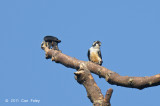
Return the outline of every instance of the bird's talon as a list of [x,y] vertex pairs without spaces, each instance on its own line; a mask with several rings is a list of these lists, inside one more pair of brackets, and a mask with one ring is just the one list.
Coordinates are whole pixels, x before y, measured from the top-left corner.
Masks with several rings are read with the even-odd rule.
[[54,61],[55,59],[52,55],[51,61]]

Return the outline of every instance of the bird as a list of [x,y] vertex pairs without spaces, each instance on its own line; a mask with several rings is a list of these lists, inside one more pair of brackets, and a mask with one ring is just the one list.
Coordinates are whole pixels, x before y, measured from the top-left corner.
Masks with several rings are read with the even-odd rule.
[[62,42],[60,41],[62,40],[57,40],[59,39],[53,36],[48,35],[44,37],[44,40],[47,44],[47,46],[49,49],[53,48],[55,50],[59,50],[58,47],[58,43]]
[[90,61],[99,65],[102,65],[103,61],[102,60],[101,49],[100,51],[101,42],[99,41],[94,41],[91,48],[88,49],[88,57],[89,61]]

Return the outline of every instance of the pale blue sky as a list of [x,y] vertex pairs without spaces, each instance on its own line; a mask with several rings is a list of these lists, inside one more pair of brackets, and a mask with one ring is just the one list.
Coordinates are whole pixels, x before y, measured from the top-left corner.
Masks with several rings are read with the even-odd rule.
[[[160,43],[160,1],[158,0],[89,0],[0,0],[0,36],[1,46],[0,65],[1,63],[0,72],[0,103],[4,106],[90,106],[92,105],[83,86],[78,84],[74,78],[74,69],[67,68],[61,65],[45,59],[45,53],[41,50],[40,46],[44,36],[49,35],[57,36],[62,41],[59,47],[63,53],[81,60],[88,61],[87,54],[88,49],[95,40],[99,40],[103,43],[101,49],[104,63],[102,65],[122,75],[135,76],[150,76],[160,73],[160,69],[159,65],[160,61],[160,51],[159,47]],[[104,79],[99,79],[97,75],[93,75],[98,85],[101,89],[103,94],[105,94],[106,90],[110,88],[114,89],[113,95],[111,99],[112,106],[158,106],[159,104],[160,86],[145,89],[140,91],[136,89],[120,87],[108,84]],[[5,103],[4,99],[41,99],[40,103]]]

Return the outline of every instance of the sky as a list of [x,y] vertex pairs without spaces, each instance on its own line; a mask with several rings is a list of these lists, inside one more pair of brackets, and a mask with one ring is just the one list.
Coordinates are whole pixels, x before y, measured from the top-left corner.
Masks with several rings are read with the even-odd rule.
[[[82,0],[0,0],[0,40],[1,46],[0,65],[1,63],[0,72],[0,104],[4,106],[92,106],[92,104],[88,98],[85,88],[74,79],[74,74],[75,70],[45,59],[45,52],[40,47],[42,41],[44,36],[49,35],[55,36],[62,41],[59,45],[60,50],[65,54],[83,61],[88,61],[87,54],[88,49],[89,49],[94,41],[99,40],[102,42],[101,49],[103,61],[102,67],[103,66],[124,76],[151,76],[159,73],[160,53],[159,44],[160,46],[160,9],[160,0]],[[100,88],[103,94],[110,88],[114,90],[111,100],[112,106],[158,106],[159,104],[160,86],[148,88],[141,90],[130,88],[121,87],[107,83],[104,78],[100,78],[96,75],[92,74],[97,84]]]

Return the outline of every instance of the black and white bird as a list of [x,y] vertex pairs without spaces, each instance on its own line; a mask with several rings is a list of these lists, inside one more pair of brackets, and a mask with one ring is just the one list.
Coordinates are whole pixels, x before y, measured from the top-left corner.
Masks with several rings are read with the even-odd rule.
[[97,64],[102,65],[102,61],[103,63],[102,59],[100,47],[101,46],[101,42],[99,41],[94,41],[94,44],[93,42],[92,46],[88,51],[88,57],[89,61],[93,62]]
[[48,48],[50,49],[59,50],[58,47],[58,43],[60,43],[62,41],[60,40],[56,37],[48,35],[49,36],[45,36],[44,38],[44,42],[45,41]]

